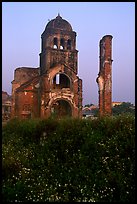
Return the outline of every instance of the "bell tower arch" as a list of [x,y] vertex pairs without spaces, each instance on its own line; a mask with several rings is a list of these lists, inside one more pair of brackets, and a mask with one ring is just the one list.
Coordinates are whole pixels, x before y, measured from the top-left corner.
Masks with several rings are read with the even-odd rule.
[[47,24],[45,29],[41,36],[41,42],[42,48],[41,46],[40,61],[40,68],[41,74],[45,73],[48,70],[56,65],[60,63],[65,64],[73,69],[74,72],[77,73],[77,55],[78,51],[76,49],[76,32],[73,31],[71,25],[59,15],[54,19],[52,20]]

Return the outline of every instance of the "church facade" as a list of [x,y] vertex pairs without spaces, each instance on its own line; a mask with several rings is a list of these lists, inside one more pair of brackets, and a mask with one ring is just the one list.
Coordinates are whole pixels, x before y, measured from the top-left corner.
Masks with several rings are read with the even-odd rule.
[[77,118],[82,118],[82,80],[78,76],[78,52],[76,49],[76,32],[72,28],[69,22],[65,20],[59,15],[55,18],[48,22],[44,31],[41,36],[41,52],[39,56],[40,58],[40,64],[38,68],[22,67],[16,68],[14,72],[14,79],[12,82],[12,117],[27,118],[47,118],[53,115],[58,118],[66,116]]

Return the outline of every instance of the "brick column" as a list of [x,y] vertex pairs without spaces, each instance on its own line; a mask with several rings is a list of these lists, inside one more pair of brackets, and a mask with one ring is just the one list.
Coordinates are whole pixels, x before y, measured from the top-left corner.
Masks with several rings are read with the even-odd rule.
[[112,114],[112,55],[111,57],[112,49],[112,37],[111,35],[107,35],[103,37],[100,42],[100,70],[98,75],[97,82],[99,86],[99,112],[100,116],[108,116]]

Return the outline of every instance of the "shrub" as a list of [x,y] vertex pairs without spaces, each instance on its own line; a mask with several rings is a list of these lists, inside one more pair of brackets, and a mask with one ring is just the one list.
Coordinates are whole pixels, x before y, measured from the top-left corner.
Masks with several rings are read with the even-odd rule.
[[55,120],[54,118],[45,120],[15,121],[15,120],[8,123],[3,129],[3,146],[2,144],[3,162],[2,166],[3,172],[3,187],[2,189],[3,201],[8,202],[23,201],[21,202],[32,201],[40,201],[44,202],[55,201],[73,202],[80,201],[110,202],[129,201],[135,201],[135,121],[133,116],[120,116],[91,120],[85,120],[66,118],[67,119]]

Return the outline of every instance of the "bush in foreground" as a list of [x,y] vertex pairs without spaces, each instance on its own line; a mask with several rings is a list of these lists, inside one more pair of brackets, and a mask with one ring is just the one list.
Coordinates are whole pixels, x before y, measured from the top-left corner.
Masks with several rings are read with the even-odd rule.
[[79,201],[104,202],[135,201],[135,121],[133,117],[129,116],[120,116],[120,117],[97,119],[93,120],[66,119],[58,120],[51,119],[45,120],[12,120],[3,127],[2,149],[3,157],[2,170],[3,184],[2,189],[3,201],[10,202],[28,201],[45,202],[55,201],[74,202]]

